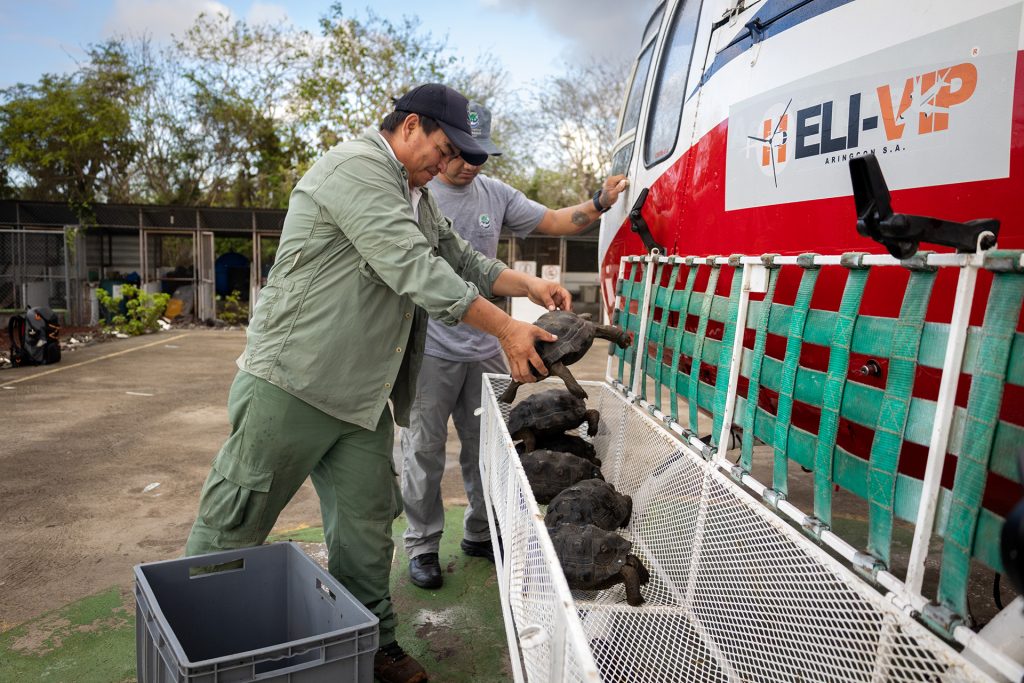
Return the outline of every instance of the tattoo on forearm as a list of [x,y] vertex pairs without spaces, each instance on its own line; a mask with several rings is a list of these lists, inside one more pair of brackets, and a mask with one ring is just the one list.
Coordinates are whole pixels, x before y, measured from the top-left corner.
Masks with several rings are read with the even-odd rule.
[[580,226],[585,226],[591,223],[592,219],[589,218],[584,211],[580,210],[576,210],[572,215],[571,219],[573,224]]

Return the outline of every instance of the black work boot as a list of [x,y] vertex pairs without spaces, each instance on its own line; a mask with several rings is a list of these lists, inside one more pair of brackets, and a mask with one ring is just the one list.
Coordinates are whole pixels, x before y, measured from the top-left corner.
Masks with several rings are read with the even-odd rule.
[[374,675],[382,683],[425,683],[429,680],[425,669],[413,658],[404,652],[397,642],[393,642],[380,648],[374,656]]
[[484,558],[494,563],[494,555],[492,543],[489,540],[485,541],[472,541],[464,539],[461,542],[461,548],[466,555]]
[[433,589],[441,587],[443,583],[438,554],[436,553],[426,553],[410,558],[409,571],[411,582],[416,586],[427,589]]

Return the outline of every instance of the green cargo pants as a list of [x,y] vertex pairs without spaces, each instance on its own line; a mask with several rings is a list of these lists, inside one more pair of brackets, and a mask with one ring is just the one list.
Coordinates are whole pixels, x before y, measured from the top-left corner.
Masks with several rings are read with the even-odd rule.
[[232,432],[215,459],[200,498],[198,515],[186,544],[186,556],[263,544],[283,509],[309,475],[320,499],[330,573],[380,619],[380,645],[394,641],[395,617],[388,583],[393,554],[392,523],[402,510],[401,494],[392,458],[394,424],[387,404],[374,432],[334,418],[264,380],[240,370],[232,384],[227,405]]

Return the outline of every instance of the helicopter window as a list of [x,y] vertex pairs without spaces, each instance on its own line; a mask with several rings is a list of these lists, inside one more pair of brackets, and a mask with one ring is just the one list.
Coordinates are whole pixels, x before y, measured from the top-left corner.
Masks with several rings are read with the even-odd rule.
[[631,141],[615,152],[612,158],[610,175],[626,174],[634,147],[634,143]]
[[636,128],[639,118],[642,98],[649,72],[654,45],[652,42],[643,52],[639,58],[628,96],[619,135],[626,133]]
[[686,82],[692,55],[701,4],[699,0],[681,2],[676,11],[658,69],[644,150],[645,164],[649,167],[671,155],[677,139],[686,89]]
[[652,15],[645,29],[643,37],[641,41],[642,46],[656,34],[661,22],[662,17],[664,13],[664,4],[660,4]]

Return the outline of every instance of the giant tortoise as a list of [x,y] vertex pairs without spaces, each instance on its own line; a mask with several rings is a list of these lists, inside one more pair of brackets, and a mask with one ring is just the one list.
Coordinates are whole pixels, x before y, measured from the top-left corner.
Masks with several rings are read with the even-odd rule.
[[540,504],[546,505],[564,489],[586,479],[604,479],[600,469],[592,463],[569,453],[539,449],[521,456],[521,462],[534,494],[536,501]]
[[640,586],[649,582],[649,572],[639,558],[631,553],[632,545],[629,541],[612,531],[607,531],[591,525],[561,524],[553,529],[549,528],[549,534],[570,588],[582,590],[604,590],[620,583],[624,584],[628,604],[635,607],[643,604],[644,600],[640,592]]
[[[550,374],[561,378],[570,392],[581,399],[586,398],[587,394],[572,375],[567,366],[577,361],[585,355],[592,345],[595,337],[607,339],[626,349],[632,342],[632,334],[617,326],[596,324],[590,321],[588,314],[578,315],[569,311],[549,311],[538,318],[534,324],[557,336],[557,340],[553,342],[537,342],[535,347]],[[513,381],[498,400],[510,404],[514,399],[521,383]],[[539,373],[531,367],[535,375]]]
[[549,502],[544,522],[549,529],[565,523],[578,524],[591,524],[605,530],[611,531],[628,525],[632,511],[632,497],[618,493],[612,484],[598,479],[591,479],[581,481],[563,490]]
[[[510,435],[515,439],[522,439],[527,453],[540,447],[540,437],[554,437],[579,426],[585,421],[588,425],[587,434],[592,436],[598,433],[600,415],[597,410],[587,408],[583,400],[564,390],[554,389],[534,394],[524,399],[511,410],[507,423]],[[562,450],[549,446],[542,446],[551,450]]]

